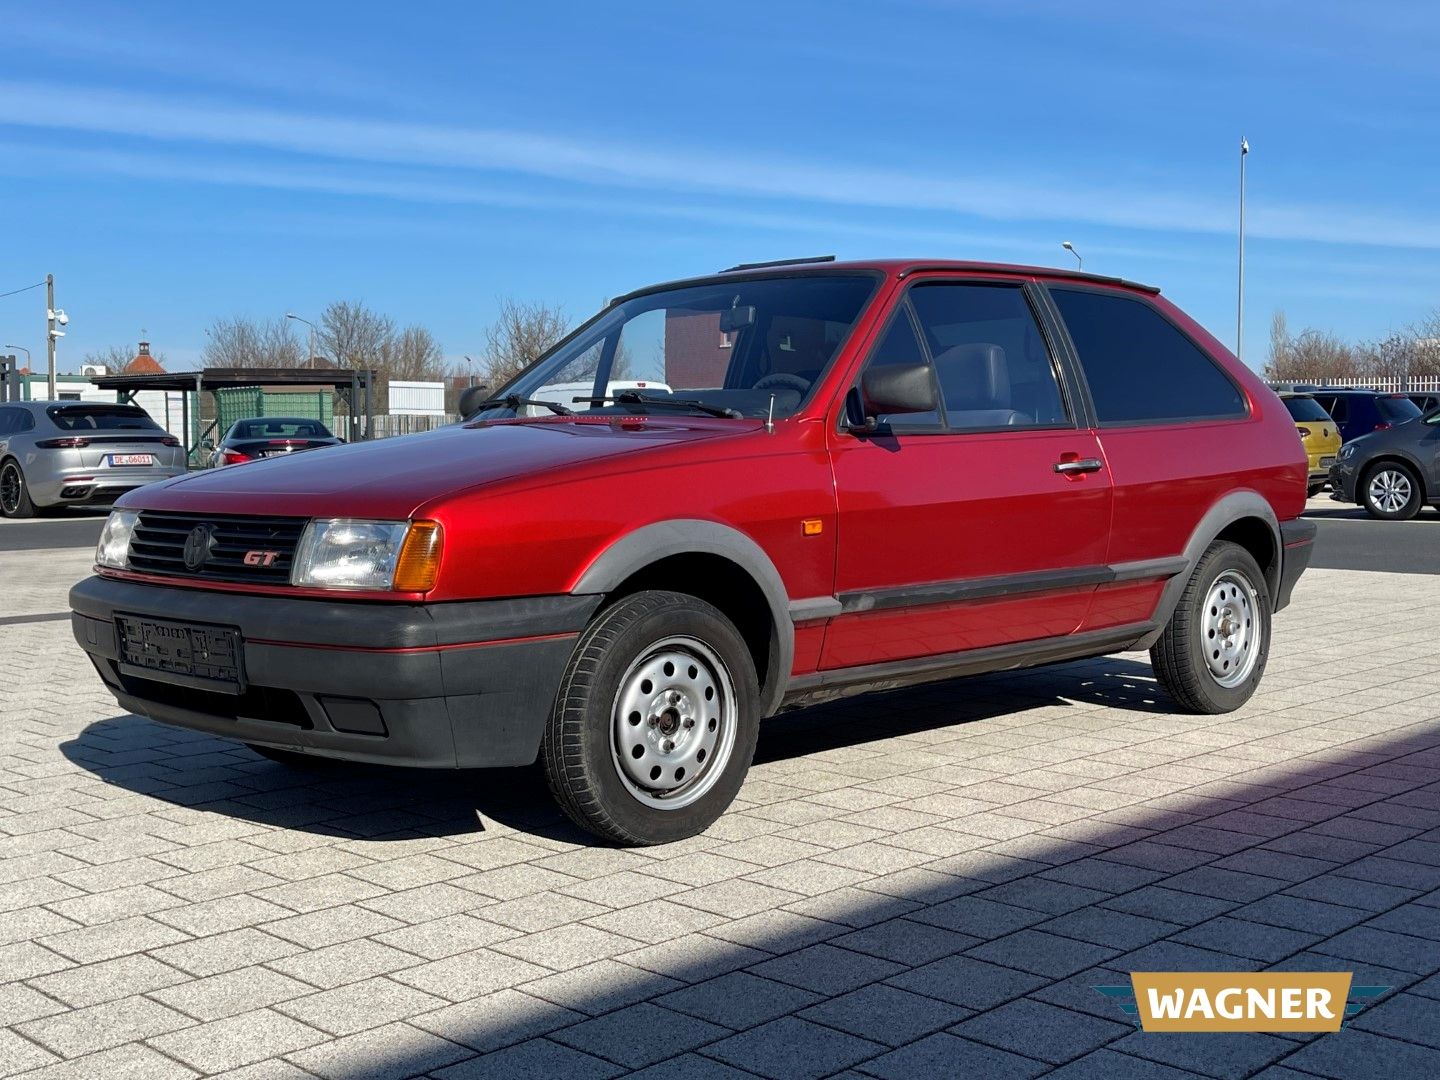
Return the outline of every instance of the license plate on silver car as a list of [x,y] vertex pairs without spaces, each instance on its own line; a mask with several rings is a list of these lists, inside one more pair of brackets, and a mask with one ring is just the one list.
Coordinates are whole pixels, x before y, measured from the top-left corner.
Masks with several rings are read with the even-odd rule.
[[109,464],[112,467],[143,466],[152,466],[154,462],[154,455],[146,453],[133,453],[129,454],[108,454]]

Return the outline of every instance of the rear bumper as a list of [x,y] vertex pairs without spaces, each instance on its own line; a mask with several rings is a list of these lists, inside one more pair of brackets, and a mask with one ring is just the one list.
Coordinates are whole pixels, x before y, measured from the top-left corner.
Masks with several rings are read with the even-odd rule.
[[1315,521],[1301,518],[1279,523],[1282,546],[1279,580],[1273,610],[1281,610],[1289,604],[1295,584],[1310,562],[1315,538],[1318,530]]
[[69,467],[51,472],[28,471],[26,478],[33,500],[39,505],[83,505],[112,503],[125,493],[143,486],[182,475],[187,471],[183,466],[147,468],[142,470],[113,470],[103,467]]
[[[74,636],[122,707],[155,720],[234,739],[330,757],[428,767],[478,767],[528,764],[536,758],[543,728],[576,637],[601,599],[597,596],[560,596],[430,605],[371,603],[255,596],[129,582],[95,576],[78,583],[70,593]],[[115,614],[233,627],[240,632],[245,691],[237,695],[185,685],[164,673],[122,667],[115,625]]]

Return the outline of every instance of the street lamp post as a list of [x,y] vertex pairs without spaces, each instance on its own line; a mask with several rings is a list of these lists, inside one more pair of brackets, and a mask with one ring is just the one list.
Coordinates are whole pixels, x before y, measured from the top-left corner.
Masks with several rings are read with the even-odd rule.
[[309,328],[309,354],[307,360],[307,366],[314,367],[315,355],[315,338],[317,329],[314,323],[294,313],[287,312],[285,318],[291,319],[305,323]]
[[27,358],[27,368],[32,366],[33,362],[31,350],[23,346],[16,344],[7,344],[3,346],[6,349],[17,349],[25,353]]
[[1249,151],[1248,140],[1242,136],[1240,143],[1239,214],[1238,239],[1237,310],[1236,352],[1237,359],[1242,359],[1243,341],[1245,255],[1245,190],[1246,158]]
[[1077,258],[1077,269],[1083,270],[1083,259],[1076,249],[1071,241],[1064,240],[1061,246]]

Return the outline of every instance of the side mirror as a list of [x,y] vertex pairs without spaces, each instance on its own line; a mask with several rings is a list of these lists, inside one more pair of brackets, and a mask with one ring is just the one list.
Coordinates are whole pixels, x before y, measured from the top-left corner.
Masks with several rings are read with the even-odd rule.
[[896,365],[872,366],[866,370],[861,379],[860,396],[865,419],[857,430],[873,430],[875,417],[879,415],[932,412],[939,408],[931,367],[927,364]]
[[466,418],[476,411],[476,407],[490,396],[487,386],[471,386],[462,391],[458,400],[458,408],[462,418]]

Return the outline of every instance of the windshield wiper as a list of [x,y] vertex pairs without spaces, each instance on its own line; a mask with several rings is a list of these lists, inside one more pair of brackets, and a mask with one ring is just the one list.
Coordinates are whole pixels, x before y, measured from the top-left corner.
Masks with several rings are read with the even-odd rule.
[[719,418],[740,419],[744,418],[744,414],[735,409],[710,404],[697,399],[659,398],[648,396],[632,391],[625,391],[615,396],[577,397],[572,400],[577,403],[583,402],[593,405],[612,403],[618,403],[624,405],[636,405],[669,406],[696,410]]
[[491,408],[499,406],[505,406],[518,413],[519,409],[526,406],[543,407],[558,415],[573,415],[575,411],[559,403],[547,400],[526,398],[516,394],[489,399],[479,403],[473,407],[472,414]]

